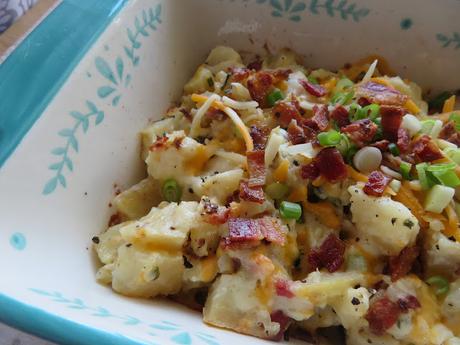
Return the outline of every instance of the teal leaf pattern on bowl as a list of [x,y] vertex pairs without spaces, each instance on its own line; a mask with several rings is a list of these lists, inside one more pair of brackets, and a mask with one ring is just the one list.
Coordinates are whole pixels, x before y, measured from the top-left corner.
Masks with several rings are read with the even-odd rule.
[[[81,133],[86,134],[91,125],[90,119],[94,118],[94,127],[103,122],[106,113],[97,106],[92,100],[86,100],[87,111],[83,112],[76,110],[68,112],[74,121],[73,126],[60,130],[57,134],[65,140],[64,144],[51,150],[51,154],[58,157],[57,161],[49,165],[48,169],[54,172],[54,176],[47,181],[41,194],[48,195],[54,192],[58,186],[65,188],[67,187],[67,179],[64,172],[72,172],[74,169],[74,164],[71,157],[71,153],[78,153],[80,148],[78,136]],[[118,106],[125,88],[129,86],[132,78],[127,65],[121,56],[117,56],[113,64],[108,62],[103,56],[97,56],[94,63],[97,71],[105,79],[106,84],[99,86],[96,91],[96,94],[99,99],[110,99],[110,103],[114,107]],[[150,35],[149,30],[156,31],[157,25],[162,23],[161,18],[162,10],[160,3],[155,6],[142,11],[140,16],[136,16],[134,22],[134,29],[127,28],[128,38],[131,43],[130,47],[124,47],[125,52],[134,67],[140,63],[140,57],[135,54],[136,50],[142,47],[140,37],[146,37]],[[108,47],[104,50],[108,51]],[[90,73],[88,77],[92,77]]]
[[156,24],[161,24],[161,12],[162,8],[160,3],[154,8],[156,9],[151,8],[147,10],[142,10],[141,20],[139,16],[135,17],[134,28],[127,28],[127,36],[131,46],[125,46],[124,49],[128,59],[132,62],[133,66],[138,66],[140,61],[140,57],[135,52],[143,46],[140,40],[140,36],[146,37],[150,35],[149,29],[156,32],[157,28]]
[[[67,308],[86,312],[88,315],[99,318],[118,320],[127,326],[146,326],[154,331],[146,334],[157,339],[155,340],[169,339],[174,343],[180,345],[221,345],[215,336],[204,332],[192,332],[187,330],[182,326],[171,321],[163,320],[156,323],[150,324],[135,317],[127,315],[116,315],[106,308],[100,306],[94,307],[87,304],[79,298],[68,298],[61,293],[56,291],[47,291],[42,289],[30,288],[29,290],[52,301],[66,306]],[[152,345],[152,340],[147,342]]]
[[78,153],[79,149],[79,142],[77,138],[77,135],[80,129],[85,134],[90,126],[90,119],[94,117],[94,125],[96,126],[101,123],[104,118],[104,112],[99,110],[92,101],[87,100],[86,105],[89,111],[84,114],[78,111],[72,111],[68,114],[73,118],[74,122],[73,127],[62,129],[57,134],[65,140],[64,145],[53,149],[51,153],[59,158],[57,162],[51,164],[48,169],[54,172],[54,176],[46,183],[42,193],[46,195],[52,193],[59,184],[66,189],[67,183],[64,174],[66,169],[71,173],[74,169],[74,165],[71,156],[71,152]]
[[452,47],[455,49],[459,49],[460,47],[460,34],[457,32],[453,32],[452,34],[446,35],[442,33],[438,33],[436,36],[437,41],[440,43],[443,48]]

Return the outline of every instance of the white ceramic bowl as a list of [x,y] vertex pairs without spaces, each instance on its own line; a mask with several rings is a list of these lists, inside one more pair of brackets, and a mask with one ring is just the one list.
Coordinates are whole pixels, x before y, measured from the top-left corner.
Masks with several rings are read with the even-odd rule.
[[271,50],[289,47],[304,55],[307,66],[334,68],[370,54],[383,55],[400,74],[419,83],[428,91],[460,88],[460,28],[458,24],[460,1],[387,0],[108,0],[96,2],[89,0],[65,0],[22,43],[0,67],[0,265],[0,320],[60,343],[73,344],[199,344],[262,343],[264,341],[209,327],[201,323],[201,316],[180,306],[161,300],[147,301],[126,298],[95,282],[96,261],[90,247],[91,236],[104,229],[111,211],[108,205],[116,190],[126,188],[140,178],[142,163],[139,159],[137,133],[150,119],[159,118],[168,105],[179,97],[182,86],[210,49],[218,44],[227,44],[239,50],[262,52],[266,43]]

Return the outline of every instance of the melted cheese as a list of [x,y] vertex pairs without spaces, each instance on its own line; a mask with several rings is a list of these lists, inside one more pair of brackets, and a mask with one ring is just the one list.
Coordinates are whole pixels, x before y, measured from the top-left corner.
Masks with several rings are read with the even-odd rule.
[[201,261],[202,268],[201,273],[201,279],[205,282],[211,282],[214,278],[216,276],[218,267],[217,264],[217,256],[209,256],[207,257]]
[[445,113],[451,112],[454,111],[455,104],[456,100],[456,96],[454,95],[453,95],[445,101],[443,107],[442,112]]
[[304,201],[303,204],[305,210],[310,212],[314,214],[318,219],[321,223],[332,229],[336,230],[340,229],[341,225],[341,220],[337,215],[334,208],[331,203],[325,202],[311,203],[307,201]]
[[275,171],[273,173],[273,178],[278,182],[284,182],[286,181],[288,177],[289,167],[289,161],[287,160],[283,160],[279,165]]
[[207,146],[201,145],[199,146],[198,146],[195,153],[190,159],[185,162],[185,167],[192,175],[196,175],[202,171],[204,166],[208,160],[210,156],[210,154],[207,148]]

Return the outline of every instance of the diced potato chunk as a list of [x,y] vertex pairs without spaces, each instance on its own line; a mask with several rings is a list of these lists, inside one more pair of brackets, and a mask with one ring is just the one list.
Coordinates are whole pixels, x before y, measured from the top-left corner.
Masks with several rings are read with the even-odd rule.
[[117,251],[120,246],[126,242],[122,237],[120,233],[120,229],[125,226],[131,224],[131,222],[125,222],[108,228],[105,232],[96,237],[100,240],[94,246],[101,262],[105,264],[109,264],[114,262],[117,255]]
[[212,72],[207,68],[203,66],[199,66],[197,70],[191,79],[187,83],[184,87],[185,94],[199,93],[199,94],[211,89],[208,80],[213,78]]
[[140,297],[153,297],[157,295],[166,295],[178,293],[182,284],[182,275],[184,270],[182,254],[170,254],[166,252],[151,252],[142,250],[133,245],[129,247],[125,246],[121,246],[118,251],[118,255],[112,275],[112,286],[114,290],[124,295]]
[[153,207],[157,205],[161,202],[161,190],[159,182],[151,178],[146,178],[138,183],[115,197],[113,201],[113,204],[119,213],[127,219],[137,219],[147,214],[151,209]]
[[141,140],[141,156],[144,162],[148,155],[149,148],[157,138],[161,136],[165,133],[169,133],[173,132],[176,128],[176,124],[177,120],[171,117],[155,122],[149,126],[145,128],[140,132]]

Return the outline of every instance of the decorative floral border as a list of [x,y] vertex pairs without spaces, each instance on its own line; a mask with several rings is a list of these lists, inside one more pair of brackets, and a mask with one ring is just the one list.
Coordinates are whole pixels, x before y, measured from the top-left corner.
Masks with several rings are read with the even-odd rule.
[[450,34],[445,35],[447,34],[440,33],[436,34],[436,38],[443,48],[446,48],[451,47],[455,49],[460,49],[460,33],[456,32],[454,32]]
[[[215,336],[204,332],[191,332],[186,330],[183,326],[171,321],[162,321],[154,323],[150,323],[128,315],[120,315],[114,314],[107,309],[99,306],[95,307],[87,305],[84,301],[78,298],[71,298],[65,297],[61,292],[52,292],[40,289],[32,288],[28,290],[45,297],[52,301],[66,306],[67,308],[84,311],[92,317],[110,319],[119,321],[126,326],[147,326],[152,330],[147,333],[155,340],[169,339],[174,343],[180,345],[202,344],[209,345],[220,345]],[[160,345],[160,343],[153,342],[149,340],[149,344],[156,345]]]
[[[116,108],[119,104],[124,90],[129,86],[131,79],[130,67],[134,68],[138,66],[141,58],[136,54],[136,50],[140,49],[142,45],[140,38],[151,36],[149,31],[157,31],[157,25],[162,23],[161,18],[161,14],[162,8],[161,3],[146,10],[143,10],[140,15],[135,17],[133,28],[127,28],[127,37],[130,44],[124,47],[125,57],[117,56],[113,66],[105,59],[100,56],[96,57],[95,62],[96,69],[104,78],[107,83],[97,88],[97,94],[98,100],[109,98],[111,99],[111,105]],[[92,126],[96,127],[105,120],[105,111],[97,106],[97,101],[86,100],[85,104],[87,109],[83,112],[78,110],[70,111],[70,116],[74,121],[72,126],[59,131],[58,135],[64,139],[63,144],[51,150],[51,154],[59,158],[47,168],[53,172],[53,176],[45,183],[42,194],[47,195],[52,194],[58,186],[65,188],[67,187],[67,180],[65,174],[73,171],[74,167],[74,163],[71,155],[79,152],[79,135],[87,133],[88,129]],[[124,58],[131,62],[131,66],[126,64]]]

